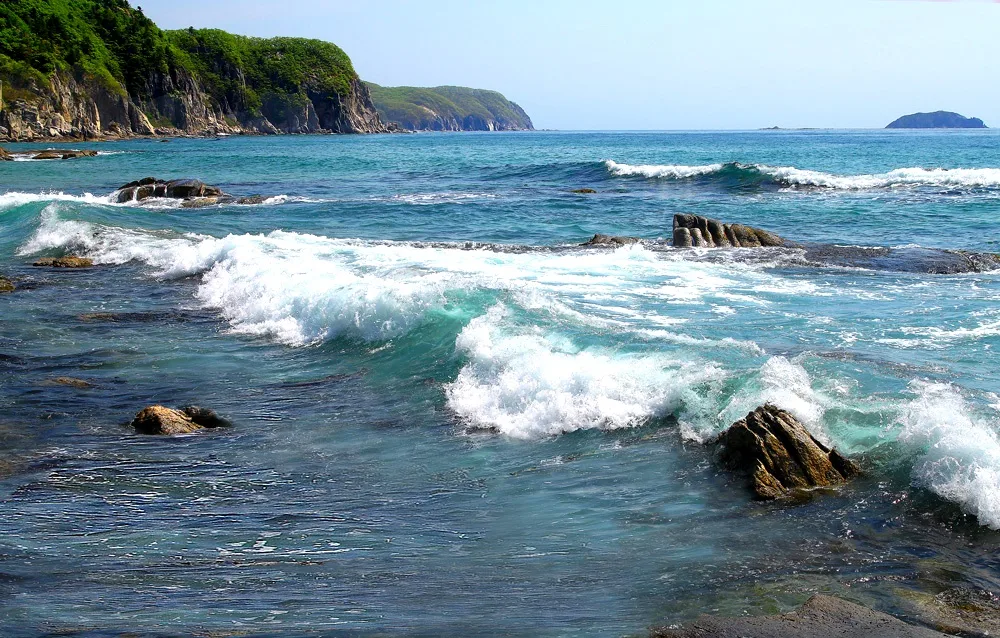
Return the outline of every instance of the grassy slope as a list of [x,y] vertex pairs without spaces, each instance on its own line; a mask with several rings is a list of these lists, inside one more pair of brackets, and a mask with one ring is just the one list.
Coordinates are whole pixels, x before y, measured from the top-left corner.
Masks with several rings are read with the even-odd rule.
[[385,121],[397,122],[408,128],[421,129],[429,128],[429,123],[433,118],[428,109],[443,117],[452,117],[460,123],[469,116],[475,116],[485,120],[504,120],[516,124],[521,128],[531,128],[531,122],[519,107],[497,92],[463,87],[447,86],[430,88],[410,87],[385,87],[368,83],[372,96],[381,118]]
[[[0,0],[0,79],[31,81],[43,86],[54,71],[80,71],[122,94],[127,93],[138,101],[147,97],[147,81],[153,73],[184,69],[199,77],[211,97],[244,107],[256,113],[264,100],[295,102],[305,99],[306,90],[350,95],[352,81],[357,78],[349,57],[339,47],[322,41],[297,38],[253,39],[216,30],[163,31],[125,0]],[[242,70],[246,82],[240,81],[237,70]]]

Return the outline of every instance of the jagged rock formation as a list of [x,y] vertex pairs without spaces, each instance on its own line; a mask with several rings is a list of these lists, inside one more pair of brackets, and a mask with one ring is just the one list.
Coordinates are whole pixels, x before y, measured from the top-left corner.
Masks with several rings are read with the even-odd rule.
[[367,87],[358,77],[347,55],[332,43],[297,38],[251,39],[215,30],[162,31],[138,10],[123,0],[38,0],[0,4],[0,32],[11,36],[0,38],[0,140],[18,141],[62,137],[88,139],[160,134],[376,133],[390,130],[379,119]]
[[385,87],[368,83],[374,103],[382,120],[396,125],[403,130],[418,131],[501,131],[534,130],[530,117],[522,108],[495,91],[453,86],[444,86],[431,88],[413,87]]
[[930,113],[916,113],[900,117],[886,126],[887,129],[916,129],[939,128],[988,128],[980,118],[967,118],[957,113],[944,111],[938,111]]
[[750,413],[721,434],[713,443],[719,446],[718,458],[723,467],[747,473],[750,478],[750,486],[759,500],[771,500],[788,495],[791,490],[838,485],[857,475],[860,471],[854,462],[822,444],[791,414],[771,404],[766,404]]
[[782,246],[787,243],[784,239],[767,231],[739,224],[725,224],[715,220],[695,215],[675,214],[673,220],[673,246],[678,247],[757,247]]
[[679,629],[660,628],[650,631],[651,638],[788,638],[794,636],[798,638],[943,638],[945,634],[921,627],[908,624],[894,617],[842,599],[823,595],[814,595],[800,608],[788,614],[767,616],[728,618],[703,615]]
[[209,428],[229,427],[232,423],[218,416],[214,411],[194,406],[184,408],[180,410],[169,408],[159,405],[155,405],[143,409],[135,416],[131,423],[138,433],[154,435],[165,435],[188,434]]
[[65,256],[61,257],[43,258],[38,260],[33,263],[34,266],[42,267],[65,268],[87,268],[93,266],[93,261],[88,258],[84,258],[76,256]]
[[218,204],[237,204],[242,205],[263,203],[264,198],[258,195],[238,197],[227,194],[220,187],[209,185],[195,179],[162,180],[154,177],[148,177],[122,185],[114,194],[116,203],[140,202],[150,199],[175,199],[184,200],[181,207],[196,208]]

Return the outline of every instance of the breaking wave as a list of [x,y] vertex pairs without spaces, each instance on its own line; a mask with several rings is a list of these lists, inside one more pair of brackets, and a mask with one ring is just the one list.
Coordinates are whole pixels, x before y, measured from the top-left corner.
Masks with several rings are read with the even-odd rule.
[[676,165],[632,165],[606,160],[605,165],[610,174],[617,177],[637,177],[672,180],[713,179],[725,184],[740,186],[770,186],[780,188],[813,188],[837,190],[866,190],[905,187],[926,187],[960,189],[1000,189],[1000,168],[962,168],[954,169],[913,167],[896,169],[885,173],[854,175],[841,175],[792,167],[778,167],[759,164],[744,164],[736,162],[711,164],[698,166]]

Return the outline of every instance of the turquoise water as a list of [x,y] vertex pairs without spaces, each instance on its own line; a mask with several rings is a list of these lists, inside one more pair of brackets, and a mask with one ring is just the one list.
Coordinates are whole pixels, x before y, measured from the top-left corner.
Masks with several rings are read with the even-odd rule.
[[[540,133],[251,138],[100,143],[95,159],[0,163],[0,273],[15,279],[20,290],[0,297],[0,621],[4,634],[234,631],[252,634],[614,636],[711,612],[770,612],[799,604],[812,592],[836,593],[908,617],[907,594],[960,586],[999,591],[1000,377],[1000,274],[933,274],[910,262],[850,264],[816,261],[804,249],[674,250],[669,245],[673,213],[684,212],[755,225],[810,244],[1000,252],[1000,138],[996,132],[811,131],[727,133]],[[802,503],[754,504],[739,479],[717,471],[703,442],[767,400],[793,412],[819,437],[860,458],[867,474],[849,486]],[[166,204],[116,205],[107,198],[119,185],[145,176],[199,178],[237,195],[264,194],[265,205],[182,209]],[[236,423],[226,431],[172,439],[138,436],[124,424],[150,403],[210,406]],[[90,256],[101,267],[81,271],[32,268],[34,258],[70,253]],[[614,250],[577,247],[596,232],[639,236],[650,242]],[[83,389],[50,384],[62,375],[94,384]]]

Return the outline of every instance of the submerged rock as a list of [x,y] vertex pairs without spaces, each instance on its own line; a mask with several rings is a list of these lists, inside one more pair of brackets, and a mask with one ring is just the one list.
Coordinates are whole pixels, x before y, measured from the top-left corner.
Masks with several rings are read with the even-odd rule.
[[990,591],[957,587],[948,589],[934,596],[913,592],[907,595],[917,603],[919,617],[925,622],[944,632],[966,636],[984,637],[1000,635],[1000,599]]
[[213,410],[192,406],[179,410],[155,405],[143,409],[132,420],[131,424],[140,434],[161,435],[188,434],[204,429],[227,427],[231,425],[230,421],[218,416]]
[[842,599],[823,595],[814,595],[799,609],[783,615],[729,618],[715,617],[703,615],[680,629],[658,628],[650,632],[651,638],[789,638],[793,636],[800,638],[939,638],[945,635],[929,629],[908,624],[894,617]]
[[13,292],[16,288],[14,284],[11,280],[4,277],[0,275],[0,293],[6,293]]
[[36,261],[32,264],[36,266],[62,268],[85,268],[94,266],[92,259],[74,256],[64,256],[66,257],[43,258]]
[[595,194],[598,192],[594,189],[590,188],[580,188],[578,189],[574,189],[569,192],[579,194]]
[[725,224],[716,220],[700,216],[687,214],[675,214],[673,220],[673,246],[678,247],[760,247],[783,246],[787,243],[783,238],[764,230],[740,224]]
[[57,378],[48,379],[42,382],[42,385],[49,386],[59,386],[70,387],[78,389],[85,389],[94,387],[94,384],[91,383],[84,380],[71,377],[55,377]]
[[765,404],[734,424],[712,443],[719,446],[718,459],[726,468],[747,473],[750,478],[750,486],[758,499],[770,500],[787,496],[792,490],[839,485],[859,474],[859,468],[854,462],[822,444],[791,414],[771,404]]
[[34,155],[31,159],[41,160],[71,159],[81,157],[90,157],[97,156],[97,151],[89,150],[64,150],[50,149]]
[[613,236],[598,233],[594,235],[591,239],[580,245],[585,246],[622,246],[634,244],[640,242],[640,238],[624,236]]

